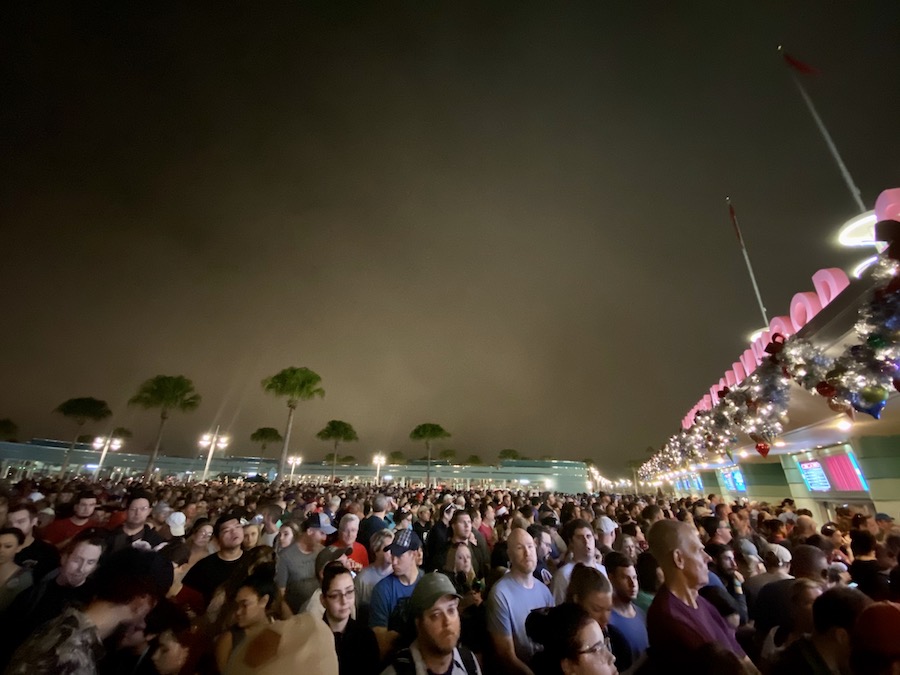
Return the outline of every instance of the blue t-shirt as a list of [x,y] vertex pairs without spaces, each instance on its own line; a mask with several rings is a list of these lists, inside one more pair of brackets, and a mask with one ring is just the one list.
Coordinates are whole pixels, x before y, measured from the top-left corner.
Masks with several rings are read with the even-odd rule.
[[539,647],[526,636],[525,622],[530,610],[547,607],[552,607],[554,603],[553,596],[544,584],[532,579],[534,583],[531,589],[526,588],[513,579],[508,573],[493,585],[487,603],[487,628],[490,633],[502,636],[512,636],[516,655],[519,659],[528,664]]
[[405,606],[417,583],[423,577],[423,572],[419,569],[416,582],[407,586],[402,583],[396,575],[392,574],[379,581],[375,586],[372,592],[370,607],[369,624],[370,628],[381,627],[401,633],[405,627],[403,624],[406,620]]
[[636,614],[631,618],[623,616],[614,609],[610,615],[609,624],[617,629],[626,641],[631,652],[631,663],[636,663],[649,647],[649,641],[646,623],[646,616],[640,608],[634,605]]

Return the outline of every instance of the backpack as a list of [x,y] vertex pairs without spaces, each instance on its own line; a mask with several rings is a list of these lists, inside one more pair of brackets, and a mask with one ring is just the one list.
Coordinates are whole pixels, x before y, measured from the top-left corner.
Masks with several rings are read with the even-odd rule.
[[[415,675],[415,665],[409,648],[405,648],[398,653],[391,665],[393,666],[397,675]],[[465,670],[468,675],[476,675],[478,672],[476,661],[473,653],[466,647],[462,645],[457,646]]]

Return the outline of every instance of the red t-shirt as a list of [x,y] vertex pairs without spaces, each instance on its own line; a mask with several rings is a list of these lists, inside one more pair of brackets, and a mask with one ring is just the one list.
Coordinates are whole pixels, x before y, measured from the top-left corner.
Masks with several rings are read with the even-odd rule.
[[365,547],[358,542],[354,542],[352,547],[354,552],[348,557],[364,567],[369,566],[368,553]]
[[73,537],[93,525],[90,519],[83,525],[76,525],[69,517],[61,520],[55,520],[48,525],[44,530],[41,538],[45,541],[56,546],[65,541]]

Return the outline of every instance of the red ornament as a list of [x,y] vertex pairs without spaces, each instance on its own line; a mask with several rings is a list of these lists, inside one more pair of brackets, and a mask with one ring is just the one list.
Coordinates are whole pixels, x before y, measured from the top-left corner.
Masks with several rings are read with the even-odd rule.
[[827,382],[823,381],[817,384],[815,388],[818,394],[826,398],[831,398],[837,393],[837,389],[833,386]]
[[764,458],[766,458],[770,451],[770,444],[763,442],[761,442],[756,444],[755,448],[758,453]]

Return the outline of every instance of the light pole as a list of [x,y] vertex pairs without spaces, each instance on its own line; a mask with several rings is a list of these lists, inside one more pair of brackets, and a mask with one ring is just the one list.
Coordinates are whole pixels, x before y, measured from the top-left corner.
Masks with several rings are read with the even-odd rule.
[[94,472],[94,480],[97,480],[104,461],[108,451],[111,449],[115,451],[119,450],[123,444],[123,440],[110,436],[105,437],[96,437],[93,443],[94,450],[102,450],[98,464]]
[[209,448],[208,454],[202,480],[206,482],[212,457],[216,449],[224,449],[229,444],[229,438],[226,436],[220,436],[220,428],[218,424],[213,434],[208,433],[203,435],[198,444],[203,448]]
[[382,454],[379,453],[374,456],[373,461],[376,468],[376,485],[380,483],[380,471],[382,466],[386,463],[386,457]]
[[302,463],[302,457],[298,456],[293,456],[288,458],[288,462],[289,462],[291,466],[291,471],[289,481],[291,485],[293,482],[295,466]]

